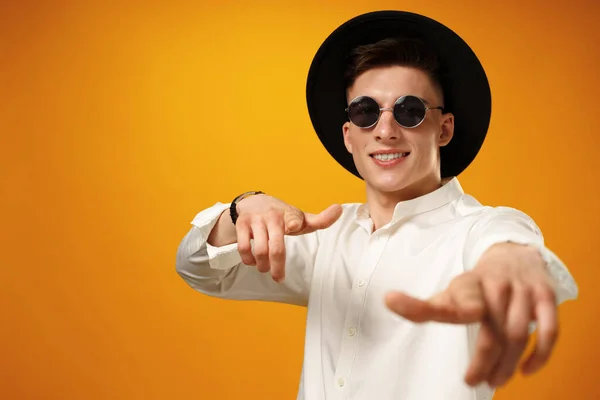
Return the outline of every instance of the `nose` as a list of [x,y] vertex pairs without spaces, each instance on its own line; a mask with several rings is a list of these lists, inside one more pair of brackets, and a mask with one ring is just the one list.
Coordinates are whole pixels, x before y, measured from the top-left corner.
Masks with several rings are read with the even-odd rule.
[[374,131],[376,136],[376,140],[393,140],[398,139],[399,135],[398,128],[399,128],[393,117],[393,112],[390,108],[382,109],[379,121],[378,121]]

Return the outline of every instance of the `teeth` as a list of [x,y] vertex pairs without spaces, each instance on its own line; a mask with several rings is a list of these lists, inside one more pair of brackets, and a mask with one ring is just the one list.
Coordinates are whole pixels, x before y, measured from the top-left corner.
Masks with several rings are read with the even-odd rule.
[[392,154],[377,154],[373,155],[373,157],[379,160],[384,161],[389,161],[394,159],[403,157],[407,155],[407,153],[394,153]]

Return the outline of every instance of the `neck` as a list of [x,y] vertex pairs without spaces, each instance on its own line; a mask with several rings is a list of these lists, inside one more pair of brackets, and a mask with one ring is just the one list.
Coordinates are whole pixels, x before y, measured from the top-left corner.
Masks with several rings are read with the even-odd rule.
[[443,180],[438,176],[425,178],[406,187],[398,191],[390,192],[383,192],[376,189],[367,183],[367,188],[366,197],[369,214],[373,222],[373,232],[389,223],[392,219],[396,205],[401,202],[411,200],[423,196],[438,189],[449,180]]

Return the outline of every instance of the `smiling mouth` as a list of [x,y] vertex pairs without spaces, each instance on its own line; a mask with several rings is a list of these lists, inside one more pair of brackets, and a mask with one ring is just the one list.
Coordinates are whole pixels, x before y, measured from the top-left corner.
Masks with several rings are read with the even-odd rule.
[[370,154],[370,157],[374,158],[380,161],[390,161],[396,159],[402,158],[407,156],[411,153],[409,152],[403,152],[405,153],[400,153],[380,154]]

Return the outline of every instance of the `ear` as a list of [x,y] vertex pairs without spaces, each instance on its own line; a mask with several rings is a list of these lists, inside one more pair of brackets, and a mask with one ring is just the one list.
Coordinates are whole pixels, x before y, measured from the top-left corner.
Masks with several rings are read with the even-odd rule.
[[352,145],[349,138],[350,132],[349,133],[350,126],[350,122],[345,122],[343,126],[343,131],[344,143],[347,150],[351,155],[352,153]]
[[446,113],[441,118],[441,129],[439,139],[439,146],[446,146],[451,140],[453,136],[454,132],[454,115],[450,113]]

